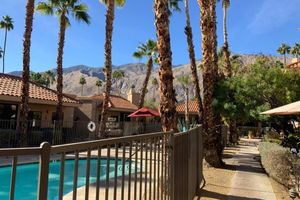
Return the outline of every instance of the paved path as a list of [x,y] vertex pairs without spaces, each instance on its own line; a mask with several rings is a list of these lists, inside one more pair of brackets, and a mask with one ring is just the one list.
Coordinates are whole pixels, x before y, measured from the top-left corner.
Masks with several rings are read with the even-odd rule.
[[276,197],[274,193],[270,182],[268,176],[264,172],[259,162],[255,159],[259,154],[258,150],[256,146],[257,141],[253,140],[242,140],[243,145],[240,145],[240,151],[233,157],[236,161],[235,163],[237,166],[237,170],[232,180],[231,190],[229,194],[229,200],[239,200],[243,199],[260,200],[276,200]]

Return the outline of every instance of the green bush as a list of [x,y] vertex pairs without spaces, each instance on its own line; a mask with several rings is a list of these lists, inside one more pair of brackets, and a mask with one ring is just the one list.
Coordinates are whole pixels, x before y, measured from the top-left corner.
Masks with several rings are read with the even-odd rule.
[[298,152],[300,148],[300,135],[298,134],[290,134],[288,137],[283,140],[282,145],[285,147],[293,148],[297,148]]
[[278,182],[288,187],[290,185],[291,181],[291,177],[290,175],[292,171],[292,156],[289,149],[281,146],[275,143],[263,142],[262,141],[259,145],[259,150],[261,157],[261,162],[265,170],[268,174],[271,177]]

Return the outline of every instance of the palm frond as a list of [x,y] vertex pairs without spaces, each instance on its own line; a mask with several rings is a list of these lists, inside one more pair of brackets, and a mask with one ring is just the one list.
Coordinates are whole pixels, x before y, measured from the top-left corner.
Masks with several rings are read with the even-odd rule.
[[53,15],[54,11],[54,10],[51,4],[53,3],[48,4],[44,2],[39,2],[36,7],[36,10],[40,12],[41,14],[46,15]]
[[74,16],[77,21],[82,21],[86,23],[86,24],[90,24],[90,17],[88,13],[87,14],[88,8],[85,4],[80,4],[75,6],[74,7],[73,12],[71,12],[75,15]]

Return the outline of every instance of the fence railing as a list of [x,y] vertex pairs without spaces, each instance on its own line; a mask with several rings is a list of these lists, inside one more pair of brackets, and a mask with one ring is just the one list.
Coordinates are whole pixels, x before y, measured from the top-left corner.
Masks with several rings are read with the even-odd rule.
[[[201,175],[202,165],[202,149],[201,128],[199,127],[187,132],[175,134],[171,132],[163,133],[155,133],[140,135],[69,144],[53,146],[52,147],[47,143],[42,143],[40,147],[4,149],[0,149],[0,160],[7,165],[0,167],[0,173],[3,177],[0,186],[0,199],[19,199],[26,195],[30,199],[48,200],[61,199],[153,199],[179,199],[178,192],[182,191],[183,199],[190,199],[195,193],[202,179]],[[39,173],[27,180],[24,176],[31,176],[35,174],[29,174],[30,168],[38,164]],[[28,156],[38,156],[39,160],[36,160],[37,164],[18,165],[28,161]],[[183,164],[187,168],[181,168]],[[27,189],[18,189],[23,187]],[[26,179],[21,181],[18,179]]]
[[[95,140],[97,133],[96,134],[97,129],[94,131],[90,131],[88,128],[89,121],[64,121],[60,127],[59,122],[55,121],[42,121],[32,120],[28,122],[28,130],[27,134],[28,146],[35,147],[39,146],[43,142],[45,141],[52,145],[64,144],[85,141],[91,140]],[[161,131],[161,123],[149,123],[127,122],[119,122],[116,126],[107,128],[107,137],[117,137],[157,132]],[[0,148],[18,147],[19,138],[20,136],[17,130],[17,120],[0,120]]]

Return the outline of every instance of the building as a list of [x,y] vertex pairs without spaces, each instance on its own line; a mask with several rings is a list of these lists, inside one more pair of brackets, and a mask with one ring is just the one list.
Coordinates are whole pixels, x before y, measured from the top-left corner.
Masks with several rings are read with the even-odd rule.
[[[85,97],[77,97],[76,99],[81,102],[81,105],[75,109],[75,119],[81,121],[87,121],[100,122],[101,118],[102,106],[103,106],[104,94],[99,94],[101,95],[97,95]],[[110,95],[110,98],[108,108],[108,121],[111,122],[115,122],[117,123],[132,120],[127,116],[131,113],[137,110],[137,106],[128,100],[122,97],[114,95]]]
[[287,68],[290,69],[294,70],[300,73],[300,59],[296,58],[293,58],[291,64],[288,65]]
[[[191,123],[197,122],[198,120],[198,105],[196,100],[190,100],[188,104],[189,108],[189,118]],[[177,104],[176,109],[176,110],[178,113],[178,118],[181,122],[185,121],[185,109],[186,105],[184,101],[183,103],[181,103]]]
[[[36,122],[35,126],[40,126],[41,128],[45,128],[51,125],[52,121],[55,120],[55,116],[57,101],[57,92],[48,88],[38,85],[30,81],[29,88],[29,120],[37,121]],[[21,96],[22,78],[14,76],[5,74],[0,74],[0,121],[3,123],[0,123],[0,128],[5,128],[5,121],[18,121],[19,119]],[[74,108],[79,106],[79,101],[64,94],[63,99],[63,114],[64,126],[72,126],[74,115]]]

